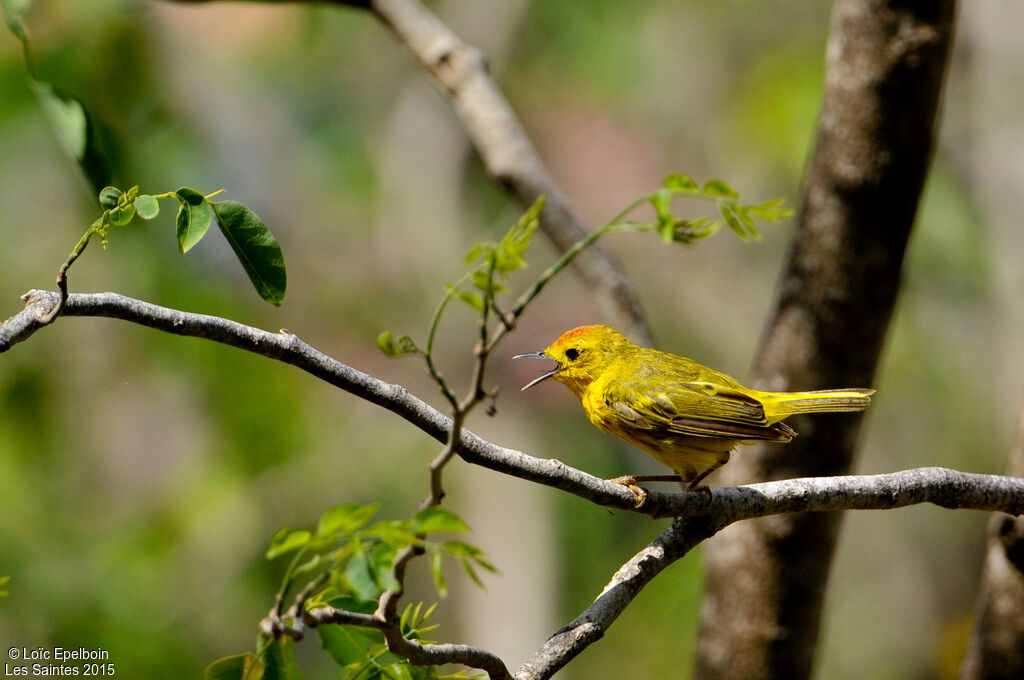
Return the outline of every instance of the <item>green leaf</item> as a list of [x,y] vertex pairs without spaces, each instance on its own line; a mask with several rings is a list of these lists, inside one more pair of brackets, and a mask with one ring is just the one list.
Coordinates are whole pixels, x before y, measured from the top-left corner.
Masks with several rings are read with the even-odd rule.
[[312,537],[311,533],[306,530],[299,530],[293,531],[287,528],[282,528],[272,536],[270,546],[266,553],[266,559],[272,559],[297,549],[309,543]]
[[484,589],[486,588],[469,559],[460,559],[459,561],[464,570],[470,578],[479,588]]
[[722,202],[719,206],[721,215],[725,222],[739,237],[745,241],[753,239],[759,239],[760,235],[749,216],[743,214],[739,208],[734,204],[730,202]]
[[484,302],[481,296],[471,291],[463,291],[459,293],[460,299],[475,310],[483,312],[484,308]]
[[305,562],[297,566],[292,572],[292,576],[293,578],[303,574],[311,572],[315,570],[325,561],[322,555],[317,554]]
[[373,572],[375,581],[381,590],[401,591],[402,587],[395,576],[393,568],[396,550],[393,546],[387,545],[379,545],[373,551],[371,555],[370,565]]
[[435,532],[468,532],[470,529],[458,515],[446,509],[434,506],[426,508],[418,512],[411,520],[410,530],[417,534],[425,534]]
[[474,262],[487,252],[493,250],[494,244],[489,242],[477,244],[471,247],[467,253],[464,260],[465,264],[470,264]]
[[99,202],[102,208],[106,210],[115,209],[118,205],[119,199],[123,193],[118,187],[108,186],[99,191]]
[[25,33],[24,27],[21,22],[21,16],[28,8],[32,0],[0,0],[0,5],[4,12],[9,30],[23,43],[27,41],[27,37]]
[[193,189],[186,187],[181,187],[174,193],[181,203],[176,218],[176,233],[180,253],[186,253],[204,237],[210,227],[212,220],[210,204],[204,195]]
[[350,533],[365,525],[380,508],[380,502],[366,505],[348,504],[334,506],[325,511],[320,517],[317,530],[317,536],[328,536],[340,533]]
[[[318,597],[327,605],[336,608],[359,613],[372,614],[378,607],[376,596],[372,599],[361,599],[340,594],[333,588],[329,588]],[[380,631],[366,631],[359,629],[361,633],[366,633],[371,639],[378,640],[378,637],[369,633],[376,633]],[[383,641],[382,635],[379,640]]]
[[354,554],[347,562],[343,573],[348,584],[359,598],[366,600],[372,600],[377,598],[381,592],[373,573],[371,558],[361,547],[356,548]]
[[32,81],[33,89],[42,107],[66,152],[79,163],[85,158],[88,135],[88,123],[85,110],[79,99],[66,94],[57,92],[49,82]]
[[781,198],[767,201],[761,204],[749,207],[749,212],[753,217],[769,222],[775,222],[793,215],[793,211],[789,209],[781,207],[786,199]]
[[10,576],[4,576],[0,578],[0,597],[7,597],[10,593],[8,586],[10,582]]
[[389,356],[399,356],[400,352],[392,339],[392,333],[389,329],[379,334],[376,339],[376,342],[380,350]]
[[157,199],[150,195],[140,195],[134,201],[134,207],[140,217],[146,220],[150,220],[156,217],[159,213],[159,203]]
[[672,220],[671,209],[671,205],[672,195],[670,191],[666,190],[659,190],[650,194],[649,201],[654,209],[658,218],[659,224],[663,224]]
[[205,680],[260,680],[264,675],[264,665],[251,653],[245,653],[221,658],[207,666],[204,673]]
[[386,354],[390,356],[400,356],[406,354],[422,354],[422,351],[408,335],[402,335],[395,341],[392,337],[392,332],[388,330],[378,335],[376,341],[379,348]]
[[286,286],[286,274],[282,252],[277,241],[263,222],[256,214],[241,204],[233,201],[211,202],[219,226],[259,294],[264,300],[278,306],[283,302]]
[[703,217],[691,220],[679,220],[674,223],[668,233],[662,232],[663,238],[677,243],[690,244],[715,234],[722,224],[721,220],[713,221],[709,218]]
[[738,198],[737,192],[724,182],[716,179],[712,179],[705,182],[701,190],[703,194],[714,197],[731,198]]
[[681,173],[674,173],[667,176],[663,181],[663,187],[672,191],[690,194],[694,194],[698,192],[698,185],[692,177]]
[[446,552],[455,556],[462,557],[475,557],[483,554],[483,551],[475,546],[462,541],[453,540],[442,543],[441,548]]
[[264,680],[302,680],[303,677],[296,660],[293,639],[286,637],[282,637],[272,641],[265,649],[262,657],[265,667],[263,676]]
[[322,625],[316,629],[320,639],[321,647],[336,664],[343,667],[353,663],[359,663],[365,661],[367,657],[367,652],[371,642],[368,638],[357,633],[352,626]]
[[390,680],[416,680],[412,673],[412,668],[406,661],[400,661],[380,667],[383,676]]
[[365,538],[373,537],[390,546],[397,549],[410,545],[416,545],[422,542],[411,530],[404,527],[408,522],[399,522],[391,520],[377,523],[359,533]]
[[438,592],[441,597],[447,597],[447,588],[445,579],[443,573],[443,556],[441,550],[432,550],[430,556],[430,566],[433,579]]
[[725,222],[730,228],[734,232],[746,242],[749,238],[743,226],[734,210],[728,205],[724,203],[720,205],[720,212]]
[[[476,289],[492,297],[498,293],[505,291],[505,287],[495,280],[494,276],[488,276],[488,267],[481,267],[470,272],[473,285]],[[478,311],[483,309],[482,299],[479,304]],[[470,305],[476,307],[474,303],[463,298]],[[496,268],[494,272],[499,272]],[[463,294],[464,293],[460,293],[460,298]]]
[[134,217],[136,211],[133,205],[129,204],[130,205],[120,206],[110,211],[109,216],[110,222],[115,225],[122,226],[129,224]]

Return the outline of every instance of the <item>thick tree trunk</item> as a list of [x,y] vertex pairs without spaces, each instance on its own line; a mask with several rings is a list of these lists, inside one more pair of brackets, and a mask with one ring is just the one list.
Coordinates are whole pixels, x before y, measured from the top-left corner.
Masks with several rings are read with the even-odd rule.
[[[754,364],[753,383],[762,389],[815,389],[871,386],[899,288],[903,257],[934,146],[938,106],[952,40],[955,0],[837,0],[827,49],[826,82],[815,150],[792,251],[779,285],[778,299]],[[707,543],[705,552],[707,579],[697,654],[698,678],[776,678],[788,680],[810,677],[817,642],[824,590],[841,517],[834,514],[798,514],[736,524]],[[844,474],[850,470],[861,416],[844,414],[789,419],[801,435],[787,446],[758,446],[742,450],[724,470],[725,484],[795,476]]]
[[[975,626],[960,673],[960,680],[1007,680],[1024,678],[1024,518],[998,513],[990,520],[988,547],[977,607]],[[1018,422],[1016,439],[1010,453],[1007,476],[1024,477],[1024,407],[1022,407]]]

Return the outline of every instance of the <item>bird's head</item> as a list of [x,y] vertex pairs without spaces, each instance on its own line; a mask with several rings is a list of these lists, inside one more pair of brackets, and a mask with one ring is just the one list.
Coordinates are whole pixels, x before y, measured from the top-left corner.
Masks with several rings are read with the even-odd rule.
[[513,358],[539,358],[554,361],[556,365],[550,370],[532,381],[521,389],[525,390],[551,377],[564,384],[579,397],[592,381],[600,377],[631,344],[625,337],[610,327],[602,325],[591,325],[578,327],[565,333],[548,347],[541,351],[517,355]]

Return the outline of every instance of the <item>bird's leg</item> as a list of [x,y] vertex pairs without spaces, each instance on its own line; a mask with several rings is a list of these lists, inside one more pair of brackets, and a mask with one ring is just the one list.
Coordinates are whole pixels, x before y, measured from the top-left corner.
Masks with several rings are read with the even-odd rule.
[[725,462],[723,462],[702,472],[691,480],[689,480],[685,490],[702,493],[709,498],[711,497],[711,489],[706,486],[699,486],[700,482],[717,469]]

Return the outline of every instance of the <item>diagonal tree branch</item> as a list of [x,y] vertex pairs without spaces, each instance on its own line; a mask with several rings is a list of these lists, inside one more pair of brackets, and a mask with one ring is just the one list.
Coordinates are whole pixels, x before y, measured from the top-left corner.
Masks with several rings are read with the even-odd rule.
[[619,568],[599,596],[578,617],[551,636],[533,656],[522,665],[515,675],[518,680],[547,680],[589,646],[600,639],[623,611],[651,580],[701,542],[722,528],[722,522],[703,518],[684,518],[675,521],[660,535]]
[[[323,3],[369,10],[380,20],[444,88],[456,113],[491,177],[504,188],[526,209],[543,194],[547,200],[541,218],[541,229],[562,253],[588,235],[581,219],[575,214],[563,192],[548,171],[508,102],[489,74],[485,57],[479,50],[465,43],[419,0],[318,0]],[[637,293],[615,259],[601,247],[591,247],[572,263],[613,324],[641,343],[653,346],[654,342]],[[306,0],[266,0],[271,3],[281,4]],[[182,3],[197,4],[211,0],[175,0]]]
[[[489,74],[484,54],[463,41],[418,0],[370,0],[363,2],[332,0],[337,4],[369,9],[386,25],[419,62],[445,89],[453,107],[492,178],[509,191],[524,208],[529,207],[543,194],[547,200],[541,218],[541,229],[563,253],[586,236],[586,231],[561,190],[546,168],[511,107]],[[637,294],[614,258],[600,247],[591,247],[573,262],[578,272],[613,323],[644,344],[654,344]]]

